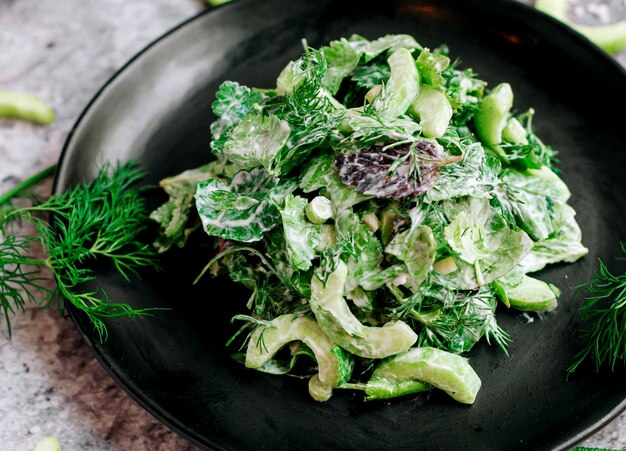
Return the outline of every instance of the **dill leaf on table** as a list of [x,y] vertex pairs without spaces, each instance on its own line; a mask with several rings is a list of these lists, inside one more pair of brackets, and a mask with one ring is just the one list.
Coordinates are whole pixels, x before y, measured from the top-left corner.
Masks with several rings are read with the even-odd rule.
[[[136,184],[144,175],[134,162],[114,166],[105,165],[93,181],[75,186],[62,194],[54,195],[44,202],[20,208],[9,208],[0,215],[0,310],[4,315],[10,336],[10,314],[23,309],[26,302],[33,302],[46,309],[54,302],[60,314],[64,312],[63,298],[86,315],[103,341],[108,332],[102,318],[125,316],[143,316],[155,309],[135,309],[127,304],[111,302],[102,289],[84,290],[82,286],[96,277],[91,265],[97,262],[108,262],[127,280],[142,267],[156,267],[156,250],[141,240],[140,235],[146,230],[149,220],[141,190]],[[36,236],[13,234],[15,221],[34,225]],[[41,245],[44,255],[42,260],[36,255],[37,245]],[[50,278],[42,270],[45,266],[51,271]],[[57,286],[52,288],[47,282],[51,278]]]
[[[601,259],[598,268],[594,275],[594,279],[578,288],[588,294],[580,309],[580,319],[583,324],[580,330],[580,336],[583,346],[574,357],[573,362],[568,369],[568,373],[573,373],[584,360],[591,359],[597,371],[607,364],[613,371],[619,361],[626,362],[626,274],[613,274]],[[621,250],[624,255],[620,259],[626,259],[626,243],[621,243]]]

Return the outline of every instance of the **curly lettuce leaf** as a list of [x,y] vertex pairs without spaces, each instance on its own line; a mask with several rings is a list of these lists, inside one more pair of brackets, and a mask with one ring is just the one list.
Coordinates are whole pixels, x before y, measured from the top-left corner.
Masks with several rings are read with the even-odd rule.
[[210,178],[216,177],[222,173],[223,169],[219,167],[219,163],[215,162],[193,169],[189,170],[175,176],[166,178],[160,181],[160,185],[168,195],[168,200],[150,214],[150,218],[160,224],[159,234],[154,244],[159,252],[165,252],[173,246],[183,247],[191,230],[189,223],[189,216],[194,199],[197,184]]
[[411,228],[395,236],[385,249],[386,254],[393,255],[405,264],[408,276],[406,284],[411,290],[415,292],[427,277],[435,260],[436,254],[437,244],[431,228],[425,225],[420,225],[411,227]]
[[337,93],[344,78],[348,76],[358,66],[361,55],[344,37],[341,40],[331,41],[329,46],[323,47],[322,51],[328,65],[327,73],[323,77],[322,82],[323,86],[333,95]]
[[581,230],[575,219],[576,213],[572,207],[563,202],[558,202],[552,206],[554,213],[552,220],[552,227],[555,231],[552,235],[545,239],[534,243],[530,252],[520,263],[520,267],[524,273],[529,273],[541,270],[547,265],[559,262],[574,262],[588,253],[588,249],[581,243],[582,237]]
[[447,56],[437,53],[431,52],[428,48],[424,48],[417,59],[417,66],[422,83],[427,84],[439,90],[444,90],[445,80],[442,73],[450,64],[450,60]]
[[276,227],[280,222],[280,214],[275,204],[295,189],[295,184],[290,181],[281,182],[276,178],[267,173],[263,168],[255,168],[250,171],[243,170],[237,173],[229,183],[214,179],[198,184],[195,196],[197,209],[205,231],[209,235],[242,242],[252,242],[261,240],[264,233]]
[[436,276],[441,284],[466,290],[472,290],[491,282],[507,273],[517,265],[530,251],[532,247],[532,241],[525,232],[511,228],[505,219],[490,208],[488,200],[484,199],[467,198],[459,201],[446,204],[448,218],[452,218],[450,224],[444,229],[444,235],[450,248],[455,251],[455,262],[458,269],[450,274]]
[[252,112],[245,116],[232,130],[229,139],[224,143],[223,153],[231,162],[249,170],[258,166],[262,166],[273,175],[280,175],[273,171],[273,162],[277,154],[287,143],[290,133],[288,123],[273,115],[264,115],[260,113]]
[[255,104],[261,104],[267,100],[268,96],[261,92],[252,90],[246,86],[240,85],[236,82],[232,81],[226,81],[220,85],[216,95],[216,99],[212,104],[213,113],[219,118],[210,126],[212,135],[211,148],[213,153],[220,154],[229,135],[232,129],[248,112],[252,110]]

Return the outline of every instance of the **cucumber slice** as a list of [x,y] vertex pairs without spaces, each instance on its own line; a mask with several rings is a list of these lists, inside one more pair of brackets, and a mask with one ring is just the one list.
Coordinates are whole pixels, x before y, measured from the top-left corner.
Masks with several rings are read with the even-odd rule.
[[499,145],[502,141],[502,133],[507,122],[509,113],[513,103],[513,93],[511,87],[508,83],[501,83],[492,89],[488,95],[484,97],[475,114],[474,121],[477,133],[481,141],[493,152],[499,157],[505,159],[506,155]]
[[428,85],[421,85],[418,94],[409,107],[409,114],[419,120],[424,136],[431,138],[439,138],[445,133],[453,113],[452,108],[445,94],[438,90]]
[[384,118],[391,119],[400,116],[406,112],[419,91],[419,74],[417,70],[416,63],[410,51],[404,48],[400,48],[392,53],[388,59],[388,63],[391,70],[391,74],[387,84],[373,102],[373,106]]
[[277,352],[288,343],[297,340],[304,342],[314,354],[318,364],[319,370],[318,378],[320,382],[332,387],[338,385],[340,378],[340,367],[345,367],[340,360],[337,352],[332,352],[336,345],[320,328],[314,319],[306,317],[296,317],[290,313],[278,317],[271,321],[271,326],[260,326],[256,328],[251,337],[247,347],[245,362],[245,367],[263,371],[264,367],[269,364]]
[[[381,364],[374,372],[372,378],[377,380],[380,385],[380,380],[385,380],[395,383],[410,381],[420,381],[425,389],[429,384],[444,391],[457,401],[466,404],[473,404],[481,385],[481,380],[469,364],[467,359],[455,354],[429,347],[412,348],[412,349],[392,357]],[[402,385],[399,383],[399,393],[403,394]],[[417,385],[405,388],[417,388]]]
[[381,327],[369,327],[360,323],[350,310],[343,296],[343,292],[348,270],[345,262],[339,261],[335,270],[329,274],[325,283],[315,276],[312,279],[310,305],[320,327],[333,341],[346,350],[361,357],[381,359],[407,350],[417,341],[417,334],[405,323],[401,321],[390,322]]
[[498,288],[497,292],[506,304],[516,309],[524,311],[548,311],[557,307],[557,298],[559,294],[559,290],[554,286],[537,279],[525,275],[519,284],[513,285],[501,280],[496,281]]
[[520,122],[516,118],[512,118],[507,121],[502,133],[502,138],[507,142],[514,144],[521,144],[525,145],[529,143],[526,136],[526,131]]
[[45,437],[39,441],[33,451],[61,451],[61,447],[57,437],[55,436],[51,436],[49,437]]

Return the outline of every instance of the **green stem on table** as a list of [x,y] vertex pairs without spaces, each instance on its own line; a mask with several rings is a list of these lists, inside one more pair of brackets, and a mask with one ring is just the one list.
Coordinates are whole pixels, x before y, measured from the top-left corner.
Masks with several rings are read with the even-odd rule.
[[12,199],[22,192],[31,187],[37,184],[55,172],[57,165],[53,164],[30,177],[17,185],[16,186],[0,196],[0,207],[8,203]]

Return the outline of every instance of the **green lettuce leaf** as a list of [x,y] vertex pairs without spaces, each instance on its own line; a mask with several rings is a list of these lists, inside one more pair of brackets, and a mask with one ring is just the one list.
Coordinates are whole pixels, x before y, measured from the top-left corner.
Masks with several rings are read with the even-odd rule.
[[192,229],[190,223],[189,217],[197,184],[210,178],[220,175],[220,169],[215,162],[197,168],[185,171],[178,175],[161,180],[160,185],[169,197],[167,201],[150,214],[150,218],[159,223],[160,227],[158,236],[154,244],[159,252],[165,252],[173,246],[183,247],[189,234]]
[[461,201],[446,204],[447,216],[453,219],[445,229],[444,234],[449,245],[457,254],[454,256],[458,269],[450,274],[436,276],[442,285],[460,288],[466,290],[472,290],[491,282],[505,274],[515,267],[530,251],[532,247],[532,241],[524,231],[512,229],[503,217],[490,208],[488,200],[484,199],[467,198]]
[[274,159],[279,151],[285,146],[289,138],[290,132],[288,124],[273,115],[264,115],[260,113],[252,112],[245,116],[231,131],[229,139],[224,144],[223,153],[233,163],[248,170],[261,165],[273,175],[279,175],[272,170]]
[[336,227],[338,246],[342,251],[341,259],[347,263],[348,267],[348,279],[346,283],[346,291],[349,292],[356,289],[359,283],[359,280],[366,279],[368,274],[378,269],[383,257],[382,252],[382,245],[376,236],[363,223],[358,215],[353,213],[351,209],[346,209],[337,215],[335,223]]
[[278,277],[290,291],[301,297],[310,298],[310,283],[312,275],[312,271],[301,271],[291,264],[284,232],[282,228],[277,228],[266,234],[265,239],[266,250],[268,258],[272,261]]
[[244,242],[251,242],[261,240],[264,232],[268,231],[280,224],[280,214],[275,203],[279,202],[295,188],[295,182],[287,181],[281,182],[261,168],[255,168],[248,172],[243,170],[237,173],[229,183],[214,178],[199,184],[195,196],[197,209],[205,231],[210,235],[232,240]]
[[508,169],[503,172],[502,177],[503,181],[516,190],[516,213],[518,225],[523,229],[536,241],[546,239],[555,232],[554,210],[554,204],[558,202],[566,202],[570,195],[568,188],[558,176],[548,168],[544,166],[539,170],[532,170],[520,171],[513,169]]
[[290,264],[300,270],[307,271],[311,266],[311,262],[316,256],[316,249],[320,240],[320,226],[312,223],[306,218],[305,211],[308,201],[300,196],[287,195],[284,200],[283,204],[280,208],[286,246]]
[[582,244],[582,234],[580,228],[575,219],[576,213],[572,207],[563,202],[558,202],[552,206],[554,213],[552,220],[552,228],[555,232],[549,237],[534,243],[531,250],[520,263],[520,267],[524,273],[530,273],[543,269],[546,265],[559,262],[567,262],[572,263],[588,253],[588,249]]
[[324,86],[331,94],[335,95],[339,89],[342,81],[346,77],[356,68],[359,62],[361,54],[351,46],[349,41],[343,38],[341,40],[331,41],[329,46],[323,47],[322,51],[328,65],[327,72],[323,78],[322,82]]
[[437,243],[434,236],[431,228],[425,225],[420,225],[421,221],[421,217],[416,217],[412,215],[412,223],[409,229],[395,236],[385,249],[386,254],[393,255],[405,264],[408,276],[406,284],[414,293],[426,278],[431,269],[436,256]]
[[463,150],[463,159],[453,165],[444,166],[441,170],[436,185],[424,195],[428,201],[439,201],[459,197],[470,196],[478,198],[490,198],[498,179],[499,161],[490,157],[486,157],[481,144],[477,142],[469,145]]
[[261,104],[267,100],[268,96],[262,92],[254,91],[233,81],[226,81],[220,85],[216,96],[216,100],[212,103],[212,108],[218,119],[211,124],[211,133],[212,137],[211,146],[213,153],[220,154],[231,130],[256,104]]

